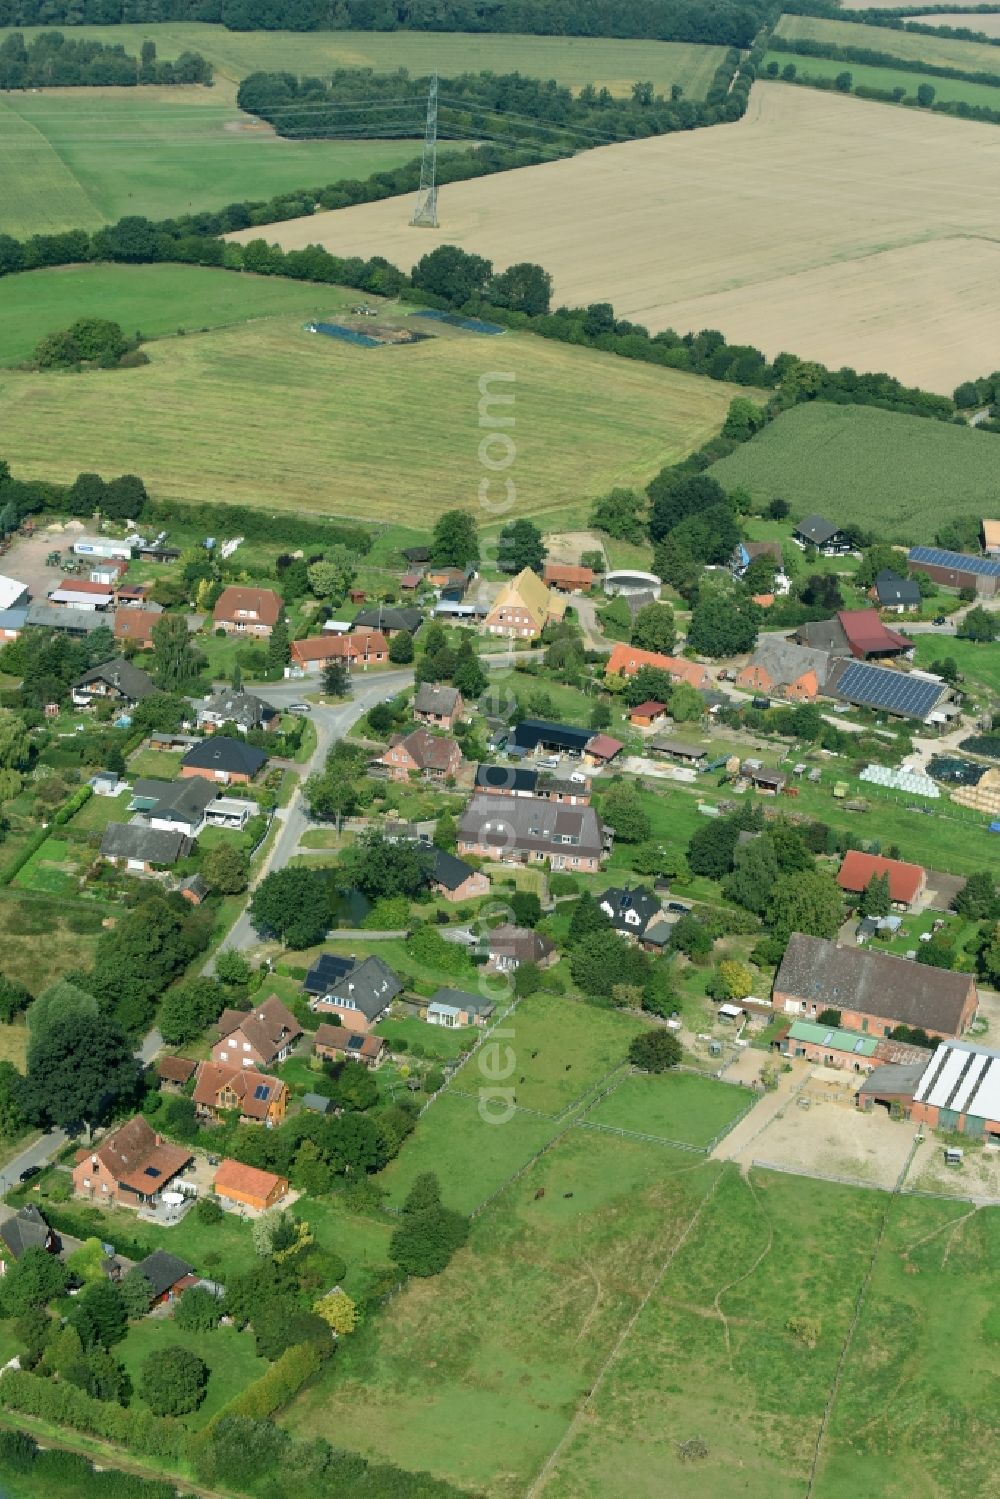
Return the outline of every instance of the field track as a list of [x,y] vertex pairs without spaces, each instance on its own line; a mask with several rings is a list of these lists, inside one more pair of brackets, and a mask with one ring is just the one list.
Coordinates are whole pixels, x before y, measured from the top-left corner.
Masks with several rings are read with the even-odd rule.
[[320,241],[341,254],[381,254],[406,268],[434,243],[455,243],[491,257],[499,267],[523,259],[539,261],[554,275],[557,302],[613,301],[618,312],[654,328],[719,328],[733,340],[753,342],[772,356],[784,350],[861,370],[881,369],[939,392],[996,366],[1000,332],[994,289],[1000,267],[1000,195],[984,191],[984,171],[1000,157],[998,128],[770,83],[756,84],[748,116],[739,124],[609,147],[568,160],[441,189],[439,231],[408,228],[409,201],[392,200],[268,227],[263,236],[290,248]]

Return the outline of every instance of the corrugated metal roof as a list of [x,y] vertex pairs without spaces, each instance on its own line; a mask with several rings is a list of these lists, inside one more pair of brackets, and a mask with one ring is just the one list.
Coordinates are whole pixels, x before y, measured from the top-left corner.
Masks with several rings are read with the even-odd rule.
[[927,1067],[915,1093],[915,1099],[928,1105],[982,1118],[1000,1119],[1000,1053],[968,1042],[944,1042],[937,1050]]
[[831,1049],[867,1057],[874,1054],[877,1044],[877,1038],[842,1029],[834,1028],[804,1021],[794,1021],[789,1030],[789,1039],[800,1040]]

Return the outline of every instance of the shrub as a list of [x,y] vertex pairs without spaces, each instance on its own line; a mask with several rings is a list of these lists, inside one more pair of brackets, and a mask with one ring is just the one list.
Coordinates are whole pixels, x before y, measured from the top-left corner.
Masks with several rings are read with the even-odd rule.
[[196,1410],[204,1398],[208,1379],[208,1369],[202,1360],[185,1348],[178,1345],[158,1350],[144,1361],[140,1372],[139,1393],[156,1416],[176,1416]]

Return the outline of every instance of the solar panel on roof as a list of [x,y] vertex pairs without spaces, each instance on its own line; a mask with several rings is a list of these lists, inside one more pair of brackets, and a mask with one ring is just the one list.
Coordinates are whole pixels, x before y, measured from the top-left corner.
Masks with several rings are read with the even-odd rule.
[[363,1047],[364,1041],[360,1035],[354,1034],[348,1039],[348,1049],[360,1049]]
[[263,1101],[268,1098],[270,1091],[269,1085],[260,1084],[255,1088],[254,1097],[256,1100]]
[[851,702],[877,708],[882,708],[924,720],[942,696],[943,684],[887,668],[874,666],[867,663],[855,662],[848,665],[837,680],[836,695]]
[[1000,576],[1000,559],[974,556],[932,547],[912,547],[907,555],[909,561],[987,576]]

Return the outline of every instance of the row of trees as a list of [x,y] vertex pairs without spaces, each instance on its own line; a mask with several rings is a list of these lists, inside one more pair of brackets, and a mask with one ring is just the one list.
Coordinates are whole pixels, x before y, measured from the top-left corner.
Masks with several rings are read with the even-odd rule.
[[211,65],[199,54],[186,51],[174,61],[157,61],[155,42],[143,41],[139,58],[128,55],[122,45],[65,37],[60,31],[41,31],[26,44],[21,31],[7,33],[0,43],[0,88],[8,90],[49,87],[87,86],[117,86],[193,84],[211,84],[213,73]]

